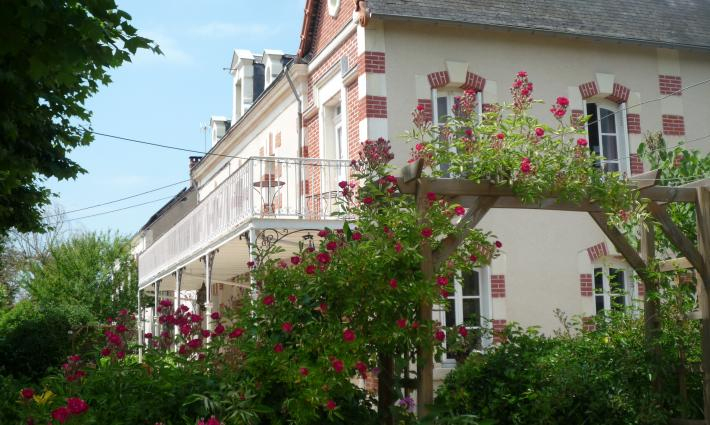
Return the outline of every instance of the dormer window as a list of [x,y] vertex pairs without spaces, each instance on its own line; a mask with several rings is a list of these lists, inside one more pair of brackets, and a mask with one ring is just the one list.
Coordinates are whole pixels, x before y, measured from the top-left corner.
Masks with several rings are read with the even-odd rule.
[[338,13],[340,6],[340,0],[328,0],[328,12],[331,17],[335,17]]

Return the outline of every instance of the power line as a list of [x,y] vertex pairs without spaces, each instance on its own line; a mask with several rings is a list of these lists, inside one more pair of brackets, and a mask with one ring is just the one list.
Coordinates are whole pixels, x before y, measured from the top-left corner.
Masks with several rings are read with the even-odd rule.
[[128,196],[114,200],[101,203],[73,210],[47,216],[45,218],[50,218],[62,215],[69,214],[77,212],[95,208],[112,204],[120,202],[126,200],[134,198],[170,187],[180,184],[185,183],[190,181],[190,179],[183,180],[153,189],[136,194]]
[[149,201],[120,208],[99,213],[69,219],[64,221],[68,222],[104,215],[121,211],[142,206],[153,203],[165,200],[174,198],[174,196],[165,197],[156,199]]

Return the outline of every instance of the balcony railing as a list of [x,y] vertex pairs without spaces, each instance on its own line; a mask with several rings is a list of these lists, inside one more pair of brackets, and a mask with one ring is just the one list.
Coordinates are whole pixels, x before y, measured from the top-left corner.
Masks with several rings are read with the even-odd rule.
[[300,158],[253,157],[248,160],[202,200],[190,213],[177,223],[139,256],[139,280],[142,285],[148,283],[160,274],[184,261],[213,243],[227,236],[237,228],[252,218],[305,219],[309,220],[334,218],[338,208],[336,201],[339,191],[338,182],[348,178],[350,161]]

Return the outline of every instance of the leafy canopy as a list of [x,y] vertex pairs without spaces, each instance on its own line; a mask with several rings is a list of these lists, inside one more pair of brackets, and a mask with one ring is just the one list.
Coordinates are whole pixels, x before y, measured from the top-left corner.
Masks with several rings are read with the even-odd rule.
[[49,203],[51,192],[41,184],[47,178],[54,177],[60,180],[74,178],[85,170],[67,156],[74,147],[90,144],[94,136],[81,128],[89,121],[91,114],[84,106],[85,101],[99,90],[99,85],[111,83],[109,70],[120,66],[140,49],[149,49],[160,54],[159,48],[148,39],[137,35],[137,31],[130,23],[131,16],[118,8],[113,0],[5,0],[0,3],[0,125],[0,234],[14,227],[22,232],[42,230],[41,207]]

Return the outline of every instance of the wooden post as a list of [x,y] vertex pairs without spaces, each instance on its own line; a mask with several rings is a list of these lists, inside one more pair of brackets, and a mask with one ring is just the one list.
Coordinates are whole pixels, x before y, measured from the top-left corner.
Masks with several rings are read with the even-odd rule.
[[[417,409],[418,417],[422,418],[429,413],[429,407],[433,402],[433,351],[430,343],[421,345],[418,349],[417,374]],[[434,265],[431,245],[428,239],[423,239],[420,249],[422,257],[421,270],[425,280],[433,280],[434,272]],[[424,224],[423,219],[428,208],[426,195],[429,190],[429,185],[427,180],[423,179],[419,179],[416,195],[417,209],[419,216],[420,224]],[[421,300],[419,307],[418,317],[423,323],[432,320],[432,310],[433,306],[429,300]]]
[[394,418],[391,409],[395,402],[394,395],[394,357],[390,354],[378,353],[378,363],[380,370],[378,377],[378,414],[381,425],[390,425],[394,424]]
[[[661,331],[660,310],[659,299],[653,295],[658,292],[658,282],[650,272],[643,282],[645,286],[644,307],[644,313],[645,333],[647,348],[655,360],[653,386],[658,391],[661,386],[660,375],[658,367],[661,356],[659,341]],[[651,265],[655,257],[655,238],[654,223],[649,220],[642,225],[640,253],[647,266]]]
[[[174,304],[174,314],[178,313],[181,303],[181,286],[182,280],[183,268],[179,268],[175,273],[175,279],[176,279],[174,295],[175,295]],[[177,324],[174,327],[174,337],[180,335],[180,330]],[[178,351],[180,345],[176,342],[174,347],[175,351]]]
[[[698,275],[702,278],[701,290],[698,295],[698,300],[702,317],[702,329],[701,333],[702,355],[703,385],[705,425],[710,425],[710,295],[710,281],[708,281],[707,275],[699,271]],[[696,214],[697,224],[698,250],[703,260],[705,271],[710,270],[710,187],[697,187],[697,195]]]
[[141,304],[141,291],[139,287],[137,297],[137,331],[138,353],[138,362],[142,364],[143,357],[144,331],[144,319],[143,310]]

